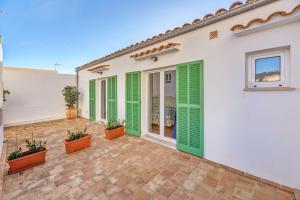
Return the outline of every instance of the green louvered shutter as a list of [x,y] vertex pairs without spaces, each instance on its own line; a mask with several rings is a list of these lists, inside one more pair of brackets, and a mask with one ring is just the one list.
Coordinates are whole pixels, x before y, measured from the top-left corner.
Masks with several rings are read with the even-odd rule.
[[194,62],[177,65],[176,70],[176,86],[177,92],[176,99],[177,97],[176,105],[177,115],[176,113],[177,142],[177,149],[197,156],[204,156],[204,122],[203,118],[204,114],[203,109],[203,61],[198,61]]
[[139,136],[140,136],[141,132],[141,118],[140,120],[141,114],[141,107],[140,109],[141,103],[141,92],[140,79],[141,73],[139,72],[132,72],[126,74],[126,126],[126,133],[130,135]]
[[90,80],[89,83],[89,116],[90,120],[95,121],[96,119],[96,81],[94,80]]
[[113,76],[108,78],[108,120],[117,120],[117,76]]

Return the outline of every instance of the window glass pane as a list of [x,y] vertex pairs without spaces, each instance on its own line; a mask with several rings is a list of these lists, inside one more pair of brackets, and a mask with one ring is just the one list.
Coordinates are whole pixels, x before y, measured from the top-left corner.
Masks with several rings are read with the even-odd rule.
[[168,77],[168,81],[165,81],[164,88],[164,136],[166,137],[175,139],[176,129],[175,121],[176,109],[176,70],[171,70],[173,71],[169,71],[165,72],[165,77]]
[[101,83],[101,119],[106,119],[106,80],[102,80]]
[[273,56],[275,57],[271,57],[256,59],[255,62],[255,81],[258,82],[271,82],[280,81],[281,79],[281,57],[279,56]]
[[159,72],[157,73],[153,73],[149,75],[150,81],[150,100],[149,98],[150,106],[150,111],[151,109],[150,117],[151,121],[150,119],[149,130],[151,132],[159,135],[160,133],[160,74]]
[[168,73],[165,73],[165,83],[171,83],[171,75],[168,71]]

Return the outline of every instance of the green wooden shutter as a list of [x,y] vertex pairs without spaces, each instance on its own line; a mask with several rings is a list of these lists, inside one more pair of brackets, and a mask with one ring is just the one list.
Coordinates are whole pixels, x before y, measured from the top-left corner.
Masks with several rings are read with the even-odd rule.
[[108,120],[117,120],[117,76],[113,76],[108,78]]
[[140,136],[141,132],[141,118],[140,120],[141,114],[141,106],[140,108],[141,102],[141,84],[140,86],[141,73],[139,72],[132,72],[126,74],[126,133],[130,135],[139,136]]
[[90,80],[89,83],[89,116],[90,120],[95,121],[96,119],[96,81],[94,80]]
[[203,106],[203,61],[194,62],[177,65],[176,70],[176,88],[177,92],[176,99],[176,108],[177,112],[176,117],[177,139],[177,149],[198,156],[204,156],[204,124],[203,115],[204,117]]

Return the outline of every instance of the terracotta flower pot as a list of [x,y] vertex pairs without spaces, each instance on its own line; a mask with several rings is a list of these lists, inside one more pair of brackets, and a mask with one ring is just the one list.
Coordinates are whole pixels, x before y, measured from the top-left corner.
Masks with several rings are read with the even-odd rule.
[[45,163],[45,160],[47,149],[43,150],[36,153],[32,153],[29,151],[23,152],[23,154],[24,156],[17,159],[11,160],[7,160],[8,163],[10,167],[8,173],[9,174],[11,174],[22,171],[29,168]]
[[105,130],[105,134],[107,139],[111,140],[113,139],[124,135],[124,127],[119,127],[119,128],[111,130]]
[[91,135],[89,134],[85,134],[87,135],[77,140],[69,141],[67,140],[69,139],[66,139],[64,140],[66,152],[69,154],[82,149],[87,148],[91,146]]
[[69,107],[71,108],[66,108],[66,115],[67,119],[73,119],[77,118],[77,109],[74,107]]

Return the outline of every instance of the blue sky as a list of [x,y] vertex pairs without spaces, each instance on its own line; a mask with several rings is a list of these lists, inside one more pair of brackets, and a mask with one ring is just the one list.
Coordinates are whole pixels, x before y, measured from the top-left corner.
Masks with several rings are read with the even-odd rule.
[[54,69],[54,64],[59,63],[58,71],[62,73],[74,73],[74,68],[85,63],[137,42],[153,36],[172,28],[179,26],[186,22],[191,22],[194,18],[198,18],[209,12],[215,12],[218,8],[223,7],[228,8],[233,0],[147,0],[0,0],[0,32],[2,36],[4,52],[4,66],[36,68],[50,69]]
[[255,62],[256,68],[256,74],[267,72],[273,72],[278,71],[279,73],[280,69],[281,61],[281,57],[279,56],[274,56],[276,57],[272,57],[256,59],[256,64]]

